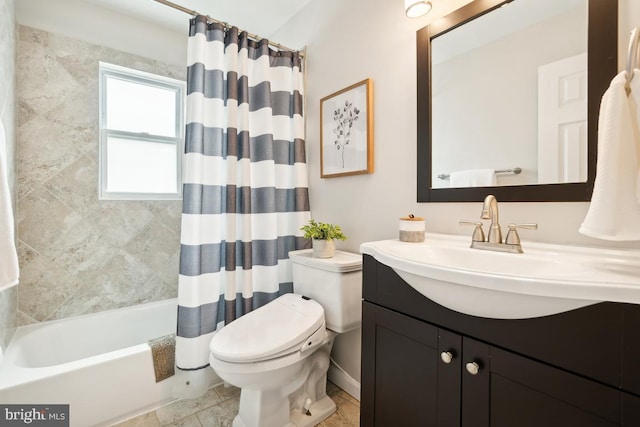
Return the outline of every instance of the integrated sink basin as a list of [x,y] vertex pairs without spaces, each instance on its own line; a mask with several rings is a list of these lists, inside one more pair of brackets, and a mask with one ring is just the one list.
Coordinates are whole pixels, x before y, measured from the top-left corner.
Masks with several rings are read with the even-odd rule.
[[388,240],[364,243],[360,248],[361,252],[372,256],[380,262],[390,267],[412,287],[424,296],[445,307],[463,313],[476,316],[505,319],[530,318],[551,315],[606,301],[640,304],[640,250],[622,250],[554,245],[537,243],[523,243],[524,253],[518,254],[471,249],[469,237],[429,233],[423,243],[410,243],[397,240]]

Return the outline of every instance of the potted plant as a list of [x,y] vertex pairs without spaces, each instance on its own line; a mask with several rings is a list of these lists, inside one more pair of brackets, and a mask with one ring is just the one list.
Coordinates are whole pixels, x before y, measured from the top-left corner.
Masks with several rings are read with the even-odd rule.
[[304,238],[308,239],[312,239],[313,245],[313,256],[320,258],[329,258],[335,255],[335,240],[347,240],[339,225],[329,224],[315,221],[314,219],[310,219],[308,224],[302,227],[301,230],[304,231]]

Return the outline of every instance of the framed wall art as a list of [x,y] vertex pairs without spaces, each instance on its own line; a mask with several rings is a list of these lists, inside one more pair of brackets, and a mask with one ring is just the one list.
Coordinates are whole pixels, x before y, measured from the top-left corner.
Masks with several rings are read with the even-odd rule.
[[357,83],[325,97],[320,100],[320,169],[322,178],[327,178],[352,175],[373,173],[373,116],[372,83],[370,78]]

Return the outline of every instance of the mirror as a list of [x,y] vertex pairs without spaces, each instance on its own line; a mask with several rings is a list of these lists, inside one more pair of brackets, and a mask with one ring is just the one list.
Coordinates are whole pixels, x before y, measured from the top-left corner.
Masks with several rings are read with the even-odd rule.
[[418,31],[417,35],[418,93],[418,202],[481,201],[486,194],[493,193],[500,201],[590,201],[595,172],[599,102],[617,69],[617,2],[608,0],[476,0],[461,9]]

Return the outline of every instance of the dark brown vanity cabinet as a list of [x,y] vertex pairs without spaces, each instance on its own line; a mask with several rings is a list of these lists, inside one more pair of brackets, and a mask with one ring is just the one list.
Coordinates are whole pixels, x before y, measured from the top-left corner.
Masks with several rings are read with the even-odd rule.
[[451,311],[429,300],[415,291],[390,269],[365,254],[364,261],[361,426],[467,426],[471,427],[640,426],[640,353],[640,311],[633,305],[604,303],[545,318],[510,320],[484,319]]

